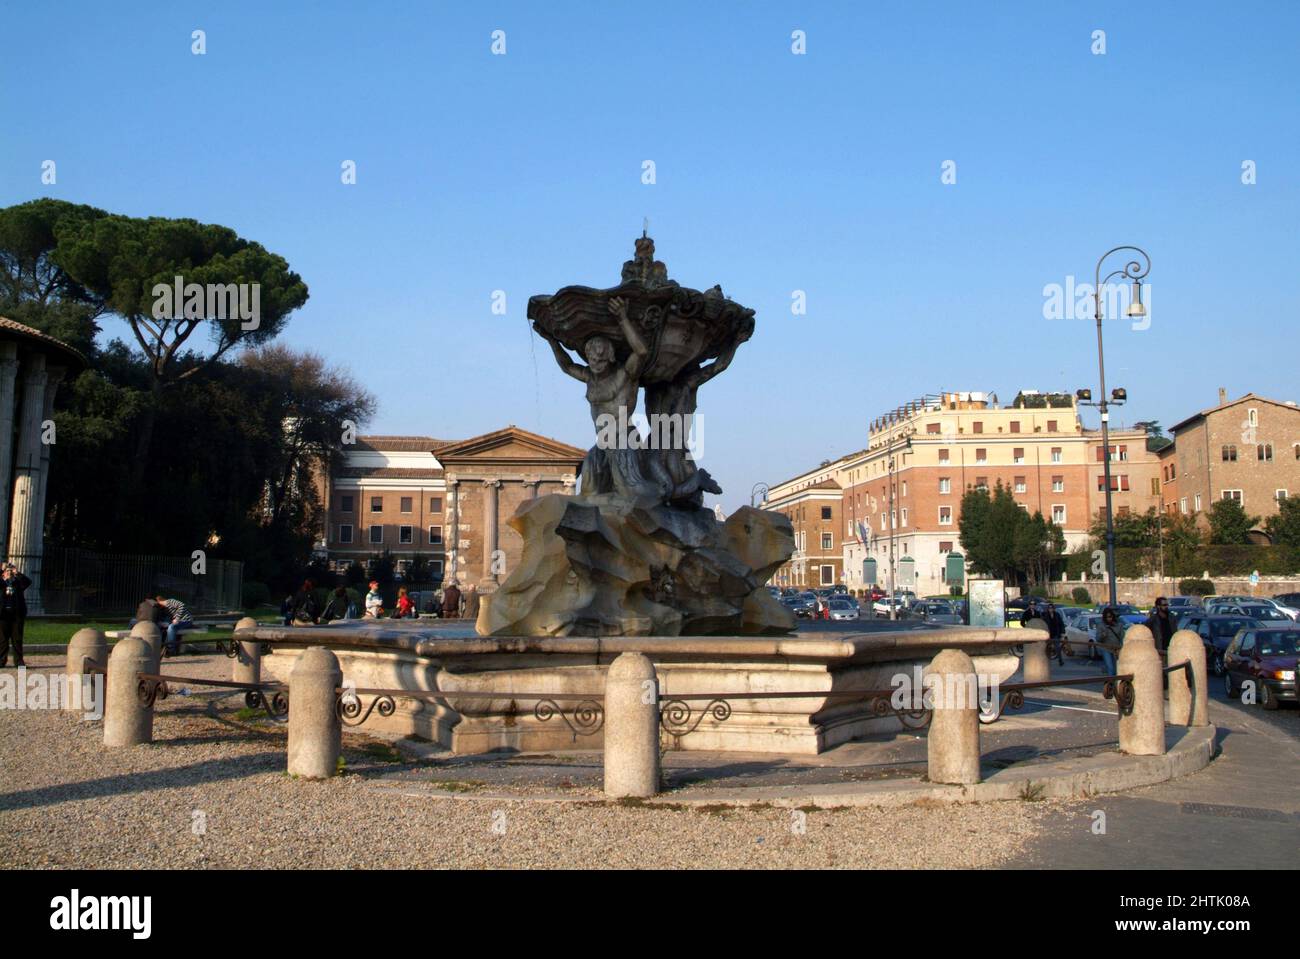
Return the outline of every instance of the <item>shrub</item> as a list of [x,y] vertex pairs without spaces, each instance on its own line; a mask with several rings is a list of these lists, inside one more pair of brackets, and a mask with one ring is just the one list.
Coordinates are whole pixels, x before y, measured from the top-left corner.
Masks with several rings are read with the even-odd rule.
[[1074,602],[1079,605],[1088,605],[1092,603],[1092,598],[1088,589],[1081,587],[1074,587],[1071,594]]
[[1178,581],[1178,587],[1180,595],[1208,596],[1217,593],[1213,581],[1196,578],[1189,578]]
[[1037,597],[1047,598],[1049,595],[1047,588],[1043,586],[1035,586],[1029,589],[1029,595]]
[[257,582],[245,582],[242,587],[242,604],[246,611],[261,606],[268,605],[272,602],[269,588],[265,583]]

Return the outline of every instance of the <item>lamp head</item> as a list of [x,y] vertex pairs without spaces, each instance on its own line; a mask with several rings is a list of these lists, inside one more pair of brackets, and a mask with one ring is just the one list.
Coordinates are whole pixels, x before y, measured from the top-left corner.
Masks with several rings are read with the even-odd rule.
[[1087,402],[1091,400],[1091,393],[1090,389],[1080,389],[1076,391],[1076,399],[1081,402]]
[[1126,389],[1122,388],[1116,388],[1112,390],[1112,401],[1116,403],[1122,403],[1126,401],[1127,397]]
[[1126,311],[1127,316],[1133,318],[1145,317],[1147,311],[1141,300],[1141,283],[1135,279],[1131,285],[1131,294],[1130,303]]

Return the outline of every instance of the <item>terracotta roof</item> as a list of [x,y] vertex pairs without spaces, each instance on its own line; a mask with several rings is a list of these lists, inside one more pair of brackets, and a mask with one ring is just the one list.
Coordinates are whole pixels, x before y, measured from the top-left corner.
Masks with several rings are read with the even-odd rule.
[[443,478],[445,472],[441,469],[378,467],[371,468],[363,467],[346,467],[337,470],[335,474],[336,478],[397,478],[436,479]]
[[423,436],[363,435],[357,437],[356,448],[367,449],[378,452],[432,452],[439,448],[450,445],[456,442]]
[[63,359],[74,358],[77,364],[82,367],[89,365],[86,359],[79,351],[65,343],[34,328],[19,323],[5,317],[0,316],[0,330],[11,332],[44,345],[51,347],[63,355]]

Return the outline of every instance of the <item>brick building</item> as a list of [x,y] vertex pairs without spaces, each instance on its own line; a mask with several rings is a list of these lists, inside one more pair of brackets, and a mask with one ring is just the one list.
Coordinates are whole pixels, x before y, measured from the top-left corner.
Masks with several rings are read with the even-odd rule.
[[[819,547],[828,539],[841,550],[841,562],[833,565],[822,553],[799,552],[773,579],[778,585],[817,586],[829,566],[839,582],[857,591],[872,582],[888,586],[892,567],[898,585],[923,595],[948,592],[949,556],[960,551],[960,502],[966,489],[982,486],[991,489],[1000,481],[1027,512],[1038,512],[1063,528],[1068,550],[1087,544],[1089,527],[1104,507],[1103,452],[1099,432],[1083,429],[1073,395],[1022,391],[1010,406],[999,406],[995,396],[976,392],[947,392],[919,397],[870,422],[866,447],[771,488],[767,507],[787,513],[795,525],[797,544],[807,541]],[[1117,430],[1111,432],[1112,486],[1115,511],[1143,512],[1159,503],[1160,464],[1141,431]],[[817,575],[800,575],[799,560],[817,565]]]
[[795,551],[790,560],[778,569],[772,580],[772,585],[810,588],[833,585],[843,582],[843,558],[841,536],[841,486],[835,478],[837,463],[824,463],[817,469],[777,484],[769,489],[764,508],[780,512],[790,518],[794,531]]
[[458,442],[418,436],[362,436],[323,482],[328,521],[321,548],[335,569],[388,550],[401,571],[418,554],[430,561],[433,580],[441,580],[453,567],[460,585],[490,586],[500,581],[519,558],[523,541],[506,523],[523,500],[550,493],[575,491],[584,450],[512,426]]
[[1220,389],[1218,405],[1198,412],[1169,428],[1175,442],[1159,452],[1163,486],[1162,500],[1165,511],[1196,515],[1203,527],[1209,527],[1205,515],[1214,501],[1225,498],[1238,499],[1248,514],[1260,516],[1262,521],[1278,512],[1277,502],[1300,489],[1300,409],[1293,402],[1279,402],[1250,393],[1229,402],[1225,390]]

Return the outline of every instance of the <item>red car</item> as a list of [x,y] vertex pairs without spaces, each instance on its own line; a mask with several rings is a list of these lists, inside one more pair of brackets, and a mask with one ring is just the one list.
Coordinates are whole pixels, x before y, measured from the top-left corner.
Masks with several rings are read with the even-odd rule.
[[878,586],[872,586],[870,589],[869,598],[872,603],[883,599],[887,596],[887,592],[882,588]]
[[1300,630],[1293,624],[1287,626],[1264,626],[1242,629],[1229,645],[1223,655],[1225,693],[1234,699],[1238,690],[1253,686],[1256,702],[1266,710],[1277,709],[1280,701],[1297,701],[1297,658],[1300,653]]

